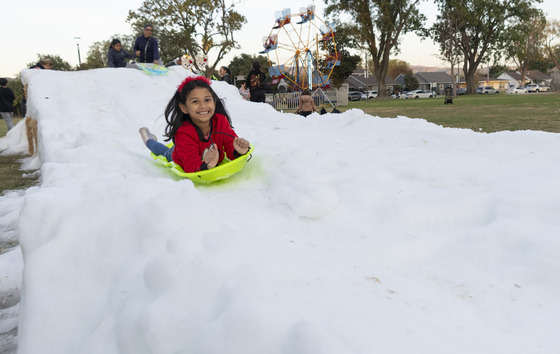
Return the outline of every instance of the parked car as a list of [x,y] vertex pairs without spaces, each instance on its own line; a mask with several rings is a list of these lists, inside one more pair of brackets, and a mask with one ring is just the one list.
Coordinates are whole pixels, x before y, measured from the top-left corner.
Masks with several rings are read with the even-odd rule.
[[545,92],[550,91],[550,87],[548,87],[536,84],[530,84],[526,86],[528,92]]
[[362,95],[362,93],[358,91],[349,91],[348,94],[348,100],[351,101],[359,101],[361,99]]
[[456,91],[456,95],[465,95],[467,91],[467,89],[465,88],[457,88]]
[[528,91],[526,87],[516,87],[511,90],[512,95],[513,94],[524,94],[528,93]]
[[428,90],[414,90],[405,94],[405,98],[411,98],[415,99],[420,98],[432,98],[433,96],[433,92]]
[[492,87],[488,86],[483,86],[485,87],[478,87],[477,89],[477,93],[480,94],[499,94],[499,90],[497,90]]

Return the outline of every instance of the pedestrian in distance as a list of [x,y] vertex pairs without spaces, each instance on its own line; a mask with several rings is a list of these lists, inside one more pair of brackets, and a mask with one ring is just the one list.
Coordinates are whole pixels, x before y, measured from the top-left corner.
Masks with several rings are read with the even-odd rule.
[[231,73],[230,69],[225,66],[221,66],[219,70],[219,73],[221,77],[221,81],[227,82],[228,84],[232,84]]
[[0,116],[5,122],[8,131],[13,128],[13,111],[14,113],[13,104],[15,97],[14,93],[8,86],[7,88],[8,80],[5,78],[0,78]]
[[310,92],[309,89],[304,89],[301,94],[300,96],[299,105],[296,111],[296,113],[303,116],[304,117],[306,117],[316,111],[316,107]]
[[247,76],[246,82],[249,86],[250,94],[250,101],[255,102],[265,102],[266,98],[265,87],[266,89],[266,78],[265,74],[261,70],[261,65],[256,61],[253,62],[251,70]]

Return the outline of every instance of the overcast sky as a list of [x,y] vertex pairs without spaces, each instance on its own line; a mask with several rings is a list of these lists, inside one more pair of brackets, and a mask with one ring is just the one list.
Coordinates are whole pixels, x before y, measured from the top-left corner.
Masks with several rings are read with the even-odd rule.
[[[106,40],[115,34],[131,34],[131,26],[126,21],[129,10],[135,10],[140,7],[142,0],[101,0],[81,2],[66,0],[52,0],[48,2],[33,0],[11,1],[3,6],[3,20],[5,31],[2,54],[0,61],[0,77],[13,77],[29,63],[37,61],[37,54],[47,54],[58,55],[75,67],[78,63],[78,43],[80,48],[82,63],[86,59],[89,46],[96,41]],[[274,2],[258,0],[242,0],[237,8],[239,12],[245,15],[248,21],[242,31],[235,34],[242,48],[229,54],[222,63],[227,65],[232,58],[240,53],[257,54],[262,48],[261,39],[269,33],[274,23],[274,13],[283,8],[290,8],[293,14],[313,1],[284,0],[277,8]],[[413,65],[440,66],[444,65],[436,57],[439,49],[430,41],[420,41],[416,35],[410,34],[403,38],[402,52],[395,57],[406,61]],[[548,18],[560,19],[560,0],[544,0],[540,7],[548,14]],[[436,8],[432,1],[424,1],[421,10],[432,21],[435,17]],[[314,2],[320,17],[323,13],[324,1]],[[81,37],[77,43],[74,37]]]

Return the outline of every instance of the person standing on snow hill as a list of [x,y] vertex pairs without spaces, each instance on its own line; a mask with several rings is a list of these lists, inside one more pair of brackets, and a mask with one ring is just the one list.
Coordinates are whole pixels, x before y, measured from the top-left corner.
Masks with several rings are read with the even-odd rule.
[[232,83],[231,76],[231,72],[228,67],[223,66],[219,68],[219,73],[221,77],[221,81],[227,82],[227,83],[231,85]]
[[13,101],[15,100],[15,96],[13,91],[7,87],[8,80],[4,78],[0,78],[0,114],[1,118],[5,121],[8,131],[13,128]]
[[159,47],[158,42],[156,38],[152,37],[153,28],[150,24],[145,24],[143,31],[143,36],[139,36],[135,42],[134,50],[139,62],[142,63],[147,63],[162,64],[160,60],[159,51]]
[[135,55],[129,53],[122,49],[122,45],[119,39],[113,39],[111,43],[107,54],[108,64],[109,67],[117,68],[118,67],[126,67],[127,64],[125,59],[135,59]]
[[261,70],[260,64],[256,61],[252,63],[252,68],[250,72],[247,76],[246,82],[250,91],[250,101],[255,102],[265,102],[266,98],[265,90],[266,84],[266,76]]
[[180,166],[186,173],[190,173],[213,168],[221,162],[226,155],[231,160],[248,153],[250,149],[250,143],[246,140],[237,136],[231,124],[231,120],[223,104],[211,87],[211,82],[203,76],[192,76],[186,78],[180,85],[165,109],[165,117],[168,124],[165,130],[166,140],[173,140],[174,146],[170,148],[161,143],[157,142],[157,138],[145,127],[140,128],[139,132],[146,146],[156,155],[160,155]]

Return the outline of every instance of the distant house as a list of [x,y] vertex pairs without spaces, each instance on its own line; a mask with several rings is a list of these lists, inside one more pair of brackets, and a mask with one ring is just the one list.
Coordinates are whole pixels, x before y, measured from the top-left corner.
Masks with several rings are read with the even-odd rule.
[[536,84],[542,85],[549,86],[552,80],[552,78],[548,75],[543,73],[538,70],[528,70],[526,76],[531,79],[531,83]]
[[[350,90],[361,91],[374,91],[378,92],[379,84],[376,77],[372,74],[366,73],[364,69],[356,69],[346,80]],[[387,92],[393,92],[399,84],[394,80],[390,78],[386,77],[385,82]]]
[[[452,87],[452,76],[445,72],[419,72],[414,74],[418,81],[419,85],[418,89],[425,90],[435,91],[439,93],[442,93],[446,87]],[[401,74],[394,80],[404,87],[404,74]]]
[[[538,70],[528,70],[525,77],[525,80],[522,80],[520,71],[511,71],[501,74],[497,79],[503,79],[508,81],[510,86],[511,85],[516,87],[520,86],[524,86],[528,84],[550,85],[553,77],[543,73]],[[553,69],[552,68],[551,73]]]
[[506,79],[495,78],[479,77],[478,86],[481,87],[488,86],[493,88],[499,91],[500,92],[506,92],[508,89],[510,84],[508,80]]
[[511,71],[503,73],[497,78],[499,79],[508,81],[508,86],[518,87],[523,86],[524,86],[531,81],[530,80],[526,75],[524,81],[522,78],[521,74],[517,71]]
[[550,72],[550,76],[554,84],[559,85],[560,83],[560,70],[557,66],[555,67],[548,72]]

